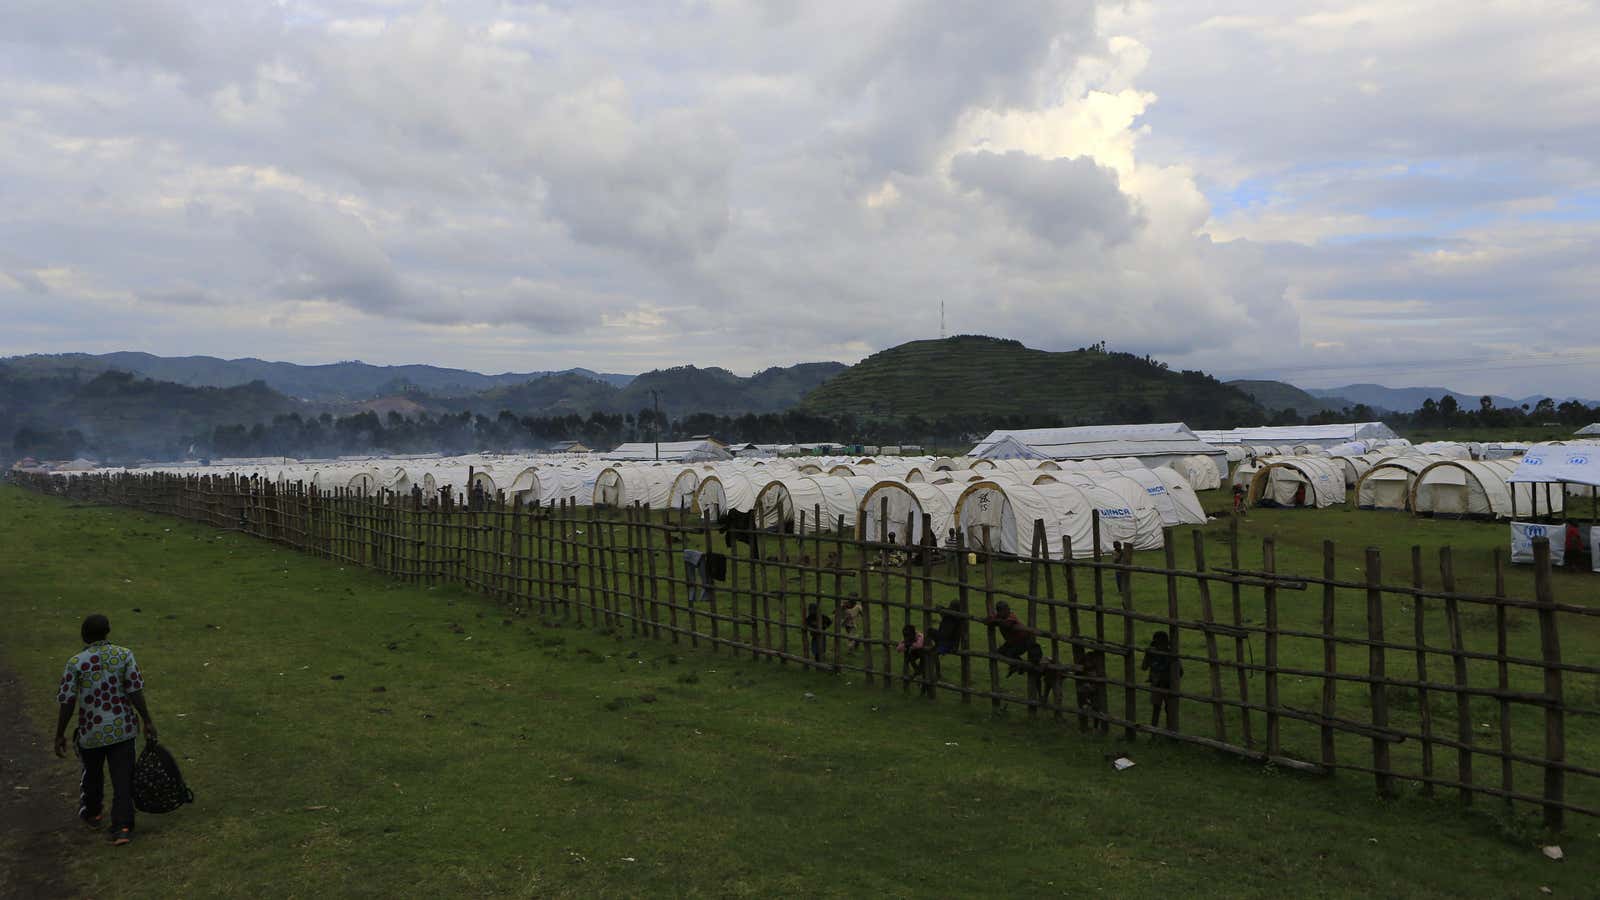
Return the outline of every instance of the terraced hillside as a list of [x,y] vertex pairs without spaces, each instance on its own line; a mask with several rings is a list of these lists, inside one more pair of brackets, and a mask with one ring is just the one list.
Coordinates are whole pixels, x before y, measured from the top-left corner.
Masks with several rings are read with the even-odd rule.
[[940,340],[916,341],[881,351],[824,383],[805,397],[801,408],[821,414],[853,414],[864,419],[980,419],[992,422],[1001,417],[1072,424],[1182,420],[1195,427],[1227,427],[1264,422],[1264,410],[1242,392],[1199,372],[1174,372],[1155,360],[1095,349],[1059,352],[1030,349],[1013,340],[966,335]]

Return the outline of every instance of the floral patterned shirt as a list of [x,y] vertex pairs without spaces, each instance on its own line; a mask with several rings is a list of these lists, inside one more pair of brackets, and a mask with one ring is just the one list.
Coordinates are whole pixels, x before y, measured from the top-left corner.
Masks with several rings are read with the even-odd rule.
[[87,749],[107,746],[134,738],[139,732],[138,717],[126,694],[143,690],[143,680],[131,650],[101,640],[87,646],[68,661],[61,680],[57,701],[63,705],[77,699],[79,721],[75,736],[78,746]]

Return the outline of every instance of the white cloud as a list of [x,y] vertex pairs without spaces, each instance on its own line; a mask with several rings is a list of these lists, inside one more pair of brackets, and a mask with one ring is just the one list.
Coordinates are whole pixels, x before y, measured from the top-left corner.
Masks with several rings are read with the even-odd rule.
[[295,0],[262,8],[170,0],[61,4],[13,3],[0,44],[0,306],[28,311],[0,341],[0,352],[133,347],[160,352],[437,362],[481,368],[593,367],[617,371],[688,362],[747,370],[804,359],[853,358],[902,340],[936,334],[941,300],[954,330],[1017,336],[1036,346],[1070,348],[1096,341],[1235,372],[1321,359],[1446,357],[1579,340],[1552,326],[1587,301],[1600,118],[1599,16],[1578,0],[1462,6],[1437,0],[1194,3],[977,2],[580,4],[428,3]]

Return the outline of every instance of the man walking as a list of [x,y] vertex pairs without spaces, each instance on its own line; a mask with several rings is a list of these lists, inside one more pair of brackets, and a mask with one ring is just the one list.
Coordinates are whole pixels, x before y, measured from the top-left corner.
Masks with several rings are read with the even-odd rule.
[[76,705],[80,717],[72,741],[82,763],[78,816],[93,829],[102,824],[103,770],[109,767],[114,794],[110,840],[115,847],[130,843],[134,821],[132,785],[135,762],[135,740],[142,722],[147,742],[156,741],[156,730],[143,695],[143,680],[131,650],[108,642],[110,625],[106,615],[88,615],[80,629],[85,648],[67,661],[58,692],[59,713],[55,739],[56,756],[66,758],[67,748],[66,728]]

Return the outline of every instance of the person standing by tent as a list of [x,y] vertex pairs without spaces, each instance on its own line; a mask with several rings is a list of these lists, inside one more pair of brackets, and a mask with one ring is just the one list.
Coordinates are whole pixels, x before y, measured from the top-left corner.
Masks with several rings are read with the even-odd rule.
[[56,696],[59,708],[54,750],[57,756],[65,759],[68,745],[65,731],[75,706],[80,714],[72,742],[82,766],[78,815],[91,829],[103,823],[104,770],[109,767],[113,788],[111,843],[116,846],[129,844],[134,823],[133,778],[135,763],[135,739],[142,723],[147,742],[155,742],[157,733],[143,694],[144,682],[132,650],[109,643],[110,623],[106,616],[97,614],[86,617],[79,632],[85,647],[67,661]]

